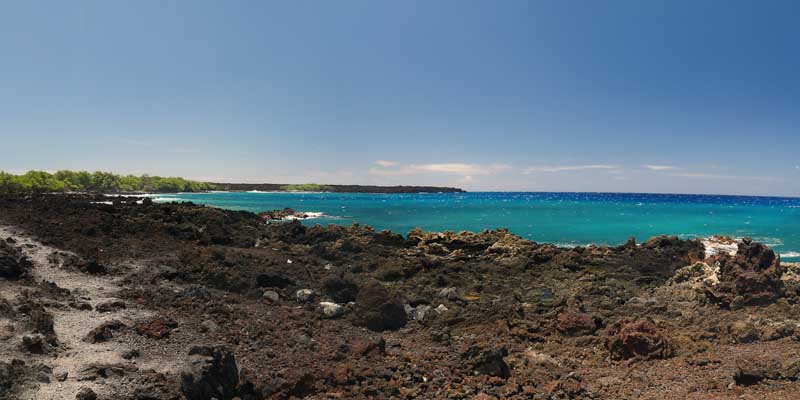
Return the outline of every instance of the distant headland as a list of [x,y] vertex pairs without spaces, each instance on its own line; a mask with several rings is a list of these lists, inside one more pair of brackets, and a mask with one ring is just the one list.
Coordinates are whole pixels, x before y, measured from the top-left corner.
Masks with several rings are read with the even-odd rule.
[[93,172],[61,170],[53,173],[42,171],[29,171],[24,174],[17,175],[0,171],[0,195],[28,193],[79,192],[104,193],[167,193],[221,191],[259,191],[369,193],[414,193],[465,192],[461,189],[449,187],[417,186],[374,186],[352,185],[292,184],[284,184],[220,183],[200,182],[177,177],[165,177],[146,175],[120,175],[108,172],[98,171]]
[[421,186],[379,186],[357,185],[331,185],[309,184],[257,184],[235,183],[210,183],[220,190],[231,191],[277,191],[300,192],[327,192],[350,193],[438,193],[442,192],[447,193],[457,193],[464,192],[464,189],[449,187]]

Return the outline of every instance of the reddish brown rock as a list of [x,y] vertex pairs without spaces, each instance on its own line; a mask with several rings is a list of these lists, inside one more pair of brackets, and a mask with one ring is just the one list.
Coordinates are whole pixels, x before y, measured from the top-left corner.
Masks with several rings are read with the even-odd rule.
[[360,289],[356,301],[356,318],[354,323],[359,326],[364,326],[373,331],[380,332],[388,330],[396,330],[406,325],[407,321],[407,317],[404,309],[400,302],[385,289],[380,283],[374,282],[369,282]]
[[598,324],[594,317],[590,314],[570,311],[560,313],[556,325],[556,329],[561,333],[568,336],[592,335],[598,328]]
[[161,339],[169,336],[171,332],[177,325],[175,322],[168,319],[156,317],[157,318],[137,324],[136,328],[136,332],[145,336],[156,339]]
[[723,253],[717,257],[716,262],[719,266],[719,284],[706,290],[706,295],[714,302],[726,307],[735,307],[747,305],[763,305],[771,303],[783,296],[783,286],[781,279],[783,272],[780,261],[780,257],[775,255],[774,251],[763,245],[745,237],[739,245],[736,255],[732,257]]
[[656,326],[652,319],[648,318],[634,319],[626,317],[610,326],[608,330],[605,345],[614,360],[644,360],[670,358],[674,353],[673,347],[664,331]]

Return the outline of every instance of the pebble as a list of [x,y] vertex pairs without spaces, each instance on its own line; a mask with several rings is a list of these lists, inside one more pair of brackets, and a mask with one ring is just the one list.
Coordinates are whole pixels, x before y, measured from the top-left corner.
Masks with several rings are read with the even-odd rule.
[[329,302],[319,302],[320,309],[324,316],[328,318],[336,318],[343,315],[346,310],[344,306],[335,303]]
[[310,289],[301,289],[296,292],[296,298],[299,303],[307,303],[311,301],[316,297],[316,293],[314,290]]
[[205,331],[210,332],[214,332],[218,330],[219,328],[218,324],[215,321],[211,320],[206,320],[201,323],[201,325]]
[[274,291],[265,291],[263,294],[263,298],[268,300],[274,303],[279,302],[280,298],[278,293]]
[[450,310],[445,306],[442,304],[439,305],[439,306],[435,308],[435,310],[438,314],[442,314]]

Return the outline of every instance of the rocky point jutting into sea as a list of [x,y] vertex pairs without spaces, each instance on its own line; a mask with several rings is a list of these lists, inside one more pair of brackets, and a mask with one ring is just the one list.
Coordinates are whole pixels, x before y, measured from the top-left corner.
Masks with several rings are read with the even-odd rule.
[[[501,229],[476,233],[410,231],[407,236],[362,226],[306,226],[297,221],[273,223],[256,214],[188,204],[155,204],[148,199],[121,197],[106,205],[107,198],[84,195],[43,195],[0,199],[0,399],[328,399],[332,398],[529,399],[710,399],[749,398],[794,399],[800,391],[800,267],[785,263],[770,248],[748,239],[683,240],[667,236],[629,240],[625,245],[565,248],[528,241]],[[272,220],[290,212],[266,213]]]

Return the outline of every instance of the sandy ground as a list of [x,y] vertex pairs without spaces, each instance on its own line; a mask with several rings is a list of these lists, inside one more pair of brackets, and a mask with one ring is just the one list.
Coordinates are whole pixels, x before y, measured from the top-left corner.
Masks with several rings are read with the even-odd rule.
[[[52,367],[55,376],[66,373],[68,378],[62,382],[52,378],[50,383],[43,383],[20,396],[22,400],[72,399],[81,388],[89,387],[99,394],[103,393],[105,388],[102,382],[78,381],[79,372],[84,366],[95,363],[104,364],[133,364],[140,369],[150,368],[160,372],[176,371],[181,357],[150,357],[138,360],[125,360],[120,355],[120,350],[127,344],[139,347],[144,344],[134,336],[128,336],[128,343],[121,344],[118,340],[92,344],[82,340],[91,329],[107,321],[118,320],[130,326],[137,321],[152,316],[152,312],[128,303],[127,308],[110,312],[85,311],[68,307],[48,309],[54,316],[54,328],[62,349],[55,357],[30,355],[29,359]],[[114,295],[120,288],[116,282],[120,279],[104,276],[93,276],[68,271],[49,262],[49,256],[60,250],[41,244],[12,227],[0,227],[0,241],[10,237],[16,240],[33,263],[33,276],[36,281],[52,282],[61,287],[80,294],[80,297],[94,307],[98,304],[118,299]],[[10,300],[24,289],[23,285],[3,281],[0,285],[0,296]],[[14,338],[13,342],[18,342],[21,338]]]

